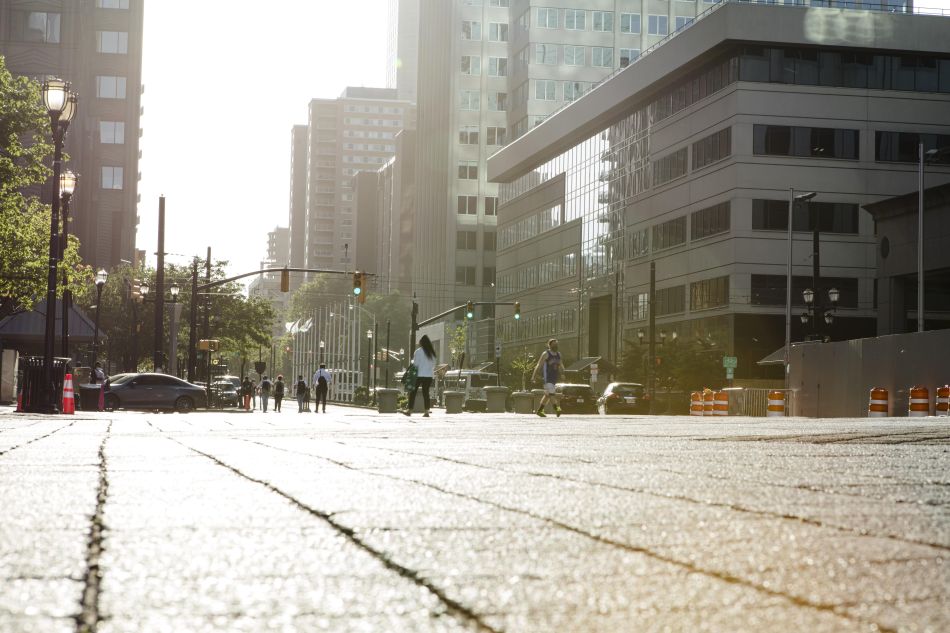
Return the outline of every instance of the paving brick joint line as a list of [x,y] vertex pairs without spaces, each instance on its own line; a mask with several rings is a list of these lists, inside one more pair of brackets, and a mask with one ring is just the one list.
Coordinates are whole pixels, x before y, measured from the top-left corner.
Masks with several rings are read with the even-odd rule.
[[100,619],[99,599],[102,578],[100,566],[100,559],[103,549],[104,533],[107,529],[104,523],[104,512],[108,494],[109,483],[108,478],[108,463],[105,453],[106,444],[110,436],[113,423],[111,419],[99,448],[98,483],[95,512],[90,518],[90,528],[86,554],[86,569],[79,613],[76,617],[77,633],[96,633]]
[[356,532],[335,520],[332,515],[312,507],[269,482],[253,477],[212,455],[190,446],[171,436],[148,420],[147,423],[172,441],[189,450],[206,458],[246,480],[260,485],[307,513],[324,521],[350,542],[367,553],[387,568],[430,592],[442,602],[448,614],[466,623],[474,625],[481,631],[488,633],[503,633],[503,630],[495,628],[484,622],[482,618],[468,607],[450,597],[438,587],[424,578],[416,571],[401,565],[379,550],[360,539]]
[[0,456],[3,456],[11,452],[47,438],[74,425],[79,420],[75,420],[58,428],[46,434],[29,440],[21,444],[12,446],[6,450],[0,452]]
[[[796,606],[836,615],[852,621],[863,622],[873,625],[882,633],[897,633],[898,630],[854,616],[840,609],[839,605],[820,603],[769,588],[762,585],[731,574],[705,568],[673,558],[646,548],[632,545],[594,534],[582,529],[536,513],[450,490],[423,481],[353,468],[349,465],[320,455],[281,448],[255,441],[243,440],[273,450],[317,458],[345,468],[366,474],[422,486],[444,494],[476,502],[519,515],[528,517],[578,535],[628,552],[640,554],[655,560],[676,566],[691,572],[698,573],[721,581],[755,590],[769,596],[783,599]],[[407,453],[422,456],[428,455],[409,452],[375,448],[376,450]],[[522,474],[551,477],[544,474],[516,472]],[[567,478],[565,479],[581,483],[590,483]],[[468,464],[481,468],[489,468],[481,465]],[[626,489],[613,486],[608,486],[612,488]],[[452,461],[447,458],[433,457]],[[465,466],[465,462],[457,462]],[[494,469],[509,472],[503,469]],[[626,490],[632,492],[637,490]]]

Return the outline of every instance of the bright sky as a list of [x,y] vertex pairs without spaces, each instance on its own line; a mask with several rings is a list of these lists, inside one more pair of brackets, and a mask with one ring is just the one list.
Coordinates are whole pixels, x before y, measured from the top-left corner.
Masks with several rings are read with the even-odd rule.
[[231,275],[256,269],[266,254],[267,232],[288,223],[292,125],[307,123],[307,108],[311,98],[336,98],[346,86],[385,86],[387,0],[270,0],[262,5],[228,0],[148,0],[145,9],[143,68],[143,126],[139,216],[137,247],[146,251],[148,262],[154,266],[157,247],[158,199],[163,193],[166,198],[165,250],[167,262],[183,264],[212,246],[212,259],[228,259]]

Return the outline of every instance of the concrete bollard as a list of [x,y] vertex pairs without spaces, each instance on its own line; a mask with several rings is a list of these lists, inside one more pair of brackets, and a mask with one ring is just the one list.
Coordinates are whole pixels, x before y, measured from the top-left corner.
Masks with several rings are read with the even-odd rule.
[[935,414],[943,417],[950,416],[950,385],[945,385],[936,389]]
[[925,417],[929,416],[930,412],[929,389],[924,386],[917,385],[910,388],[909,395],[908,417]]
[[786,395],[784,391],[773,390],[768,392],[767,401],[767,417],[785,417],[786,402]]
[[520,414],[530,414],[535,412],[534,403],[534,398],[532,393],[528,391],[513,392],[514,406],[514,412]]
[[496,386],[485,388],[487,402],[486,403],[486,412],[491,413],[502,413],[506,412],[506,407],[509,391],[508,387]]
[[465,399],[465,392],[459,391],[445,391],[443,394],[445,405],[445,412],[448,414],[455,414],[462,413]]
[[378,410],[379,413],[397,413],[397,400],[400,390],[396,389],[381,388],[377,390]]
[[889,394],[887,389],[880,387],[870,389],[869,398],[868,417],[887,417],[889,410]]

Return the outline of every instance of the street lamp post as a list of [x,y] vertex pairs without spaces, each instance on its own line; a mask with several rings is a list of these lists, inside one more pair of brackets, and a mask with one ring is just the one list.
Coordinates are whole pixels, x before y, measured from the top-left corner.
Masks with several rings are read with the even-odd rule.
[[59,193],[63,146],[68,126],[75,113],[78,100],[69,83],[58,79],[48,79],[42,86],[42,97],[50,118],[54,144],[53,181],[57,190],[52,197],[47,291],[44,340],[43,377],[41,411],[48,413],[59,413],[59,407],[56,402],[53,378],[53,358],[55,343],[55,325],[59,234],[60,197]]
[[170,341],[169,343],[170,349],[168,361],[168,368],[170,375],[178,376],[178,359],[177,355],[178,339],[178,324],[181,312],[183,306],[178,301],[178,297],[180,293],[180,287],[175,281],[169,286],[171,321]]
[[370,374],[372,363],[371,347],[373,340],[373,329],[368,329],[366,333],[367,339],[367,361],[366,384],[367,390],[368,392],[371,386],[370,379]]
[[817,333],[811,337],[815,340],[823,340],[823,336],[818,333],[821,326],[820,321],[823,321],[825,325],[829,326],[833,324],[834,320],[834,316],[833,311],[836,310],[838,302],[840,298],[840,292],[837,288],[833,287],[828,290],[828,299],[832,309],[823,311],[821,307],[820,296],[820,292],[816,292],[811,288],[806,288],[803,292],[803,299],[806,305],[807,311],[800,316],[803,325],[807,325],[810,321],[813,327],[813,331]]
[[917,332],[924,332],[924,187],[925,183],[924,176],[925,164],[937,159],[940,155],[950,152],[950,147],[936,148],[925,151],[923,144],[919,142],[918,203],[918,241],[917,258],[918,280],[917,313]]
[[816,192],[803,193],[795,197],[794,188],[790,188],[787,219],[787,261],[785,335],[784,358],[783,362],[784,370],[784,384],[786,391],[789,387],[789,361],[791,338],[791,303],[793,279],[793,211],[795,204],[808,201],[816,196]]
[[108,279],[108,272],[101,268],[96,275],[95,282],[97,290],[97,296],[95,320],[94,338],[93,347],[93,359],[92,366],[94,367],[98,359],[99,343],[99,319],[101,307],[101,302],[102,290]]
[[[60,195],[62,210],[62,230],[60,236],[58,257],[60,261],[64,260],[68,239],[69,204],[78,181],[78,176],[70,170],[66,170],[60,177]],[[70,358],[69,349],[69,310],[72,300],[72,295],[68,287],[68,271],[64,268],[64,289],[62,299],[62,331],[61,335],[62,357]]]

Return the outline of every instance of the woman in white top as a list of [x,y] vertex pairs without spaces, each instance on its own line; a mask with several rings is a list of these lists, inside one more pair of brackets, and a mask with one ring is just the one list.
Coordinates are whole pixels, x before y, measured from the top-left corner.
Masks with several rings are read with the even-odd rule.
[[424,417],[429,417],[430,411],[430,389],[433,383],[436,355],[432,344],[428,336],[423,335],[419,342],[419,346],[415,351],[412,362],[417,370],[417,379],[415,385],[408,398],[408,409],[402,412],[407,416],[411,415],[415,402],[417,391],[422,387],[425,410]]

